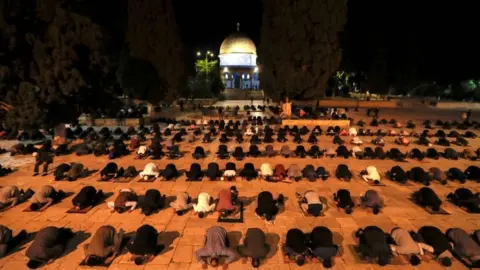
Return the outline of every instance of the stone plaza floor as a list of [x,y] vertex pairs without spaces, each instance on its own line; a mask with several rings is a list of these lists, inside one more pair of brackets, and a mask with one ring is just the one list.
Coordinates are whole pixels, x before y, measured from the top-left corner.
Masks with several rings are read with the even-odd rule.
[[[263,261],[260,269],[299,269],[295,263],[285,264],[278,244],[284,239],[288,229],[296,227],[308,232],[316,226],[326,226],[334,232],[334,241],[340,248],[339,254],[335,257],[333,269],[439,269],[444,268],[434,260],[424,261],[417,267],[406,265],[391,265],[383,267],[362,262],[350,247],[356,243],[354,232],[361,227],[377,225],[387,232],[398,226],[413,231],[424,225],[432,225],[445,230],[452,227],[459,227],[471,232],[480,228],[480,215],[469,214],[445,201],[444,195],[462,186],[468,187],[476,192],[480,191],[480,185],[469,180],[465,185],[450,181],[444,186],[433,181],[430,187],[444,200],[443,207],[452,215],[431,215],[408,200],[411,194],[423,186],[414,183],[410,186],[401,186],[385,179],[385,171],[398,164],[406,171],[418,165],[426,170],[436,166],[444,170],[453,167],[464,169],[471,165],[478,165],[478,162],[461,159],[453,161],[442,158],[438,160],[425,159],[421,162],[409,159],[401,163],[390,160],[364,160],[336,158],[306,159],[277,157],[273,158],[247,158],[242,161],[230,160],[219,160],[215,156],[219,143],[218,138],[211,144],[181,142],[180,149],[187,152],[183,158],[174,161],[165,159],[153,161],[162,169],[169,163],[174,163],[178,169],[188,170],[191,163],[198,162],[205,170],[209,162],[217,162],[222,170],[229,161],[235,162],[238,170],[247,162],[252,162],[257,169],[264,161],[274,165],[282,162],[287,169],[290,164],[324,166],[333,175],[338,164],[347,164],[355,175],[350,183],[342,182],[331,176],[327,181],[310,182],[305,180],[290,184],[284,183],[270,183],[262,180],[226,182],[220,181],[185,182],[185,176],[169,182],[138,183],[136,178],[128,183],[97,182],[99,172],[73,182],[53,182],[53,175],[32,177],[33,164],[23,166],[17,171],[0,179],[0,185],[14,185],[35,190],[44,185],[51,184],[57,189],[77,193],[84,185],[91,185],[106,192],[114,192],[113,199],[121,188],[133,188],[140,196],[153,187],[168,196],[174,196],[179,192],[185,191],[195,198],[199,192],[207,192],[215,198],[220,190],[235,185],[240,193],[240,198],[252,199],[253,203],[245,206],[244,223],[218,223],[216,212],[201,220],[191,212],[178,217],[169,207],[146,218],[139,209],[125,214],[111,213],[105,204],[99,205],[85,214],[66,214],[71,207],[71,197],[40,213],[24,212],[27,202],[0,214],[0,224],[7,226],[16,233],[23,228],[32,233],[46,226],[64,226],[91,234],[89,238],[70,243],[64,255],[41,269],[85,269],[78,264],[84,259],[83,245],[90,242],[91,237],[100,226],[108,224],[128,232],[134,231],[143,224],[150,224],[161,232],[161,241],[168,247],[151,262],[144,266],[137,266],[129,260],[131,256],[125,251],[115,259],[109,269],[201,269],[201,264],[194,259],[194,252],[202,246],[206,229],[217,224],[228,230],[228,236],[233,247],[242,242],[247,228],[258,227],[267,232],[267,241],[272,247],[267,259]],[[383,196],[386,206],[379,215],[374,215],[369,211],[356,207],[350,216],[335,208],[332,196],[340,188],[349,189],[353,197],[357,197],[369,189],[375,189]],[[402,109],[385,109],[380,111],[380,118],[396,119],[405,125],[408,119],[415,120],[417,132],[421,132],[423,119],[460,121],[460,112],[419,108],[410,110]],[[254,214],[257,194],[266,190],[270,191],[276,196],[281,193],[287,198],[284,209],[278,214],[274,225],[266,223]],[[323,217],[305,217],[299,207],[294,193],[302,193],[308,190],[315,190],[328,200],[329,207]],[[50,172],[59,164],[65,162],[80,162],[90,169],[100,170],[110,161],[105,157],[67,155],[56,158]],[[368,165],[376,165],[386,186],[372,188],[357,175]],[[0,268],[11,270],[26,269],[25,248],[0,260]],[[132,155],[113,160],[120,166],[134,165],[139,171],[152,160],[135,160]],[[396,147],[403,151],[417,147],[422,150],[428,148],[411,143],[408,147],[398,146],[393,143],[394,137],[386,137],[385,150]],[[197,145],[203,146],[207,152],[207,158],[195,162],[190,154]],[[318,144],[322,149],[332,146],[332,137],[321,135]],[[370,123],[363,110],[348,113],[356,122],[361,119]],[[244,264],[238,259],[228,268],[233,269],[251,269],[250,263]],[[300,269],[321,269],[321,263],[308,263]],[[468,139],[472,148],[480,148],[480,138]],[[466,269],[461,263],[455,260],[451,269]],[[374,137],[362,137],[365,143],[362,147],[373,146],[369,141]],[[391,130],[391,125],[381,125],[373,129]],[[293,151],[296,145],[289,136],[288,144]],[[238,145],[234,142],[229,142],[227,147],[231,150]],[[278,151],[282,145],[276,142],[272,145]],[[306,141],[308,136],[304,136],[306,150],[311,147]],[[244,152],[248,150],[249,143],[243,143]],[[453,146],[458,151],[463,151],[463,147]],[[258,146],[263,151],[267,143]],[[434,146],[443,152],[444,146]],[[347,142],[347,148],[353,147]]]

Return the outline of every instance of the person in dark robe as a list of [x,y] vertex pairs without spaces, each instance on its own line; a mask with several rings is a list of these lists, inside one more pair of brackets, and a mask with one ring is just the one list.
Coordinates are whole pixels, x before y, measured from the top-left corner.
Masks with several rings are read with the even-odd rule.
[[187,173],[187,177],[189,181],[201,181],[203,176],[203,172],[202,172],[200,164],[196,163],[192,163],[190,167],[190,169]]
[[160,209],[164,207],[165,203],[166,196],[161,194],[158,190],[154,189],[148,189],[145,194],[143,202],[141,205],[142,213],[147,216],[148,216],[159,211]]
[[48,170],[48,166],[53,163],[53,154],[49,151],[45,150],[41,151],[39,150],[36,154],[36,161],[34,167],[34,172],[33,176],[37,176],[39,173],[39,168],[42,164],[43,166],[43,171],[42,175],[44,176],[47,175]]
[[330,174],[324,167],[320,166],[318,168],[317,166],[316,173],[317,177],[321,178],[324,181],[326,181],[330,175]]
[[377,261],[380,266],[384,266],[390,263],[393,258],[393,254],[388,243],[386,233],[380,228],[376,226],[368,226],[363,229],[359,229],[355,234],[359,239],[359,243],[358,250],[360,254],[364,257]]
[[271,222],[278,213],[279,209],[279,207],[283,204],[284,200],[284,197],[281,193],[276,200],[274,199],[272,194],[268,191],[264,191],[260,193],[259,194],[257,198],[257,207],[255,210],[256,215],[269,222]]
[[473,180],[478,181],[476,182],[480,181],[480,168],[477,166],[469,166],[465,171],[464,173],[466,177],[466,179]]
[[131,259],[137,265],[142,265],[152,261],[158,253],[159,254],[164,248],[164,246],[158,243],[158,238],[159,234],[157,230],[153,227],[146,224],[137,229],[134,237],[127,245],[128,251],[132,254]]
[[372,208],[374,214],[377,215],[380,211],[382,206],[382,202],[380,196],[377,191],[370,189],[372,190],[367,190],[364,195],[360,197],[361,202],[361,206],[365,208]]
[[335,175],[337,178],[338,179],[343,179],[346,181],[350,181],[353,175],[349,169],[347,165],[343,164],[339,164],[337,167]]
[[333,243],[333,234],[331,230],[326,227],[322,226],[316,226],[312,231],[309,236],[308,246],[313,257],[319,260],[321,260],[324,268],[332,268],[332,260],[334,256],[338,253],[338,246]]
[[104,198],[104,194],[102,190],[101,189],[97,191],[93,186],[84,186],[76,196],[72,199],[72,203],[77,211],[86,208],[95,206],[98,203]]
[[100,173],[101,177],[103,180],[107,181],[113,178],[116,178],[119,169],[117,164],[113,162],[110,162],[102,169]]
[[259,151],[258,146],[254,145],[250,145],[249,149],[249,153],[248,151],[247,156],[252,157],[257,157],[261,155],[261,152]]
[[478,193],[473,193],[470,189],[464,188],[459,188],[454,191],[455,192],[447,194],[447,199],[454,203],[456,205],[463,208],[467,209],[468,212],[473,213],[480,213],[480,194]]
[[424,170],[420,167],[414,167],[409,171],[407,173],[408,178],[415,182],[424,184],[425,186],[429,186],[430,184],[431,178],[429,174]]
[[439,229],[435,227],[431,226],[422,226],[414,236],[414,239],[418,242],[431,246],[433,253],[437,258],[442,265],[443,266],[448,267],[452,265],[452,261],[451,260],[453,248],[447,236]]
[[266,240],[266,235],[261,229],[257,228],[248,228],[243,243],[244,244],[237,247],[237,251],[240,255],[246,259],[251,258],[252,267],[257,268],[260,266],[261,260],[265,258],[271,249]]
[[351,214],[355,205],[349,191],[345,189],[340,189],[333,195],[334,201],[338,202],[337,203],[337,207],[340,208],[345,209],[346,214]]
[[245,163],[244,167],[241,171],[239,176],[249,181],[257,178],[258,177],[258,173],[252,163]]
[[309,253],[308,241],[305,234],[301,230],[296,228],[291,228],[287,233],[285,242],[282,246],[282,251],[284,255],[284,262],[289,262],[293,259],[298,266],[303,266],[307,261],[307,257]]
[[176,167],[175,164],[171,163],[169,165],[168,163],[164,170],[160,172],[160,174],[164,179],[168,181],[176,178],[179,176],[179,172],[178,172]]
[[36,269],[40,267],[45,264],[52,263],[55,259],[60,257],[64,251],[70,239],[73,238],[74,234],[71,229],[65,228],[61,228],[50,226],[42,229],[37,232],[33,241],[26,251],[25,255],[28,257],[27,267],[31,269]]
[[305,158],[307,155],[308,154],[305,149],[302,145],[298,145],[295,150],[294,153],[295,151],[295,156],[302,158]]
[[206,157],[205,151],[204,151],[203,147],[197,146],[195,149],[193,154],[192,155],[193,158],[197,160],[200,159],[202,159]]
[[17,247],[27,238],[28,234],[25,230],[20,231],[17,235],[13,236],[12,229],[11,231],[8,227],[1,225],[0,226],[0,258],[2,258]]
[[412,197],[415,202],[419,205],[423,207],[428,207],[432,209],[432,211],[438,212],[439,211],[442,204],[442,202],[436,193],[430,188],[426,187],[422,187],[421,189],[413,193]]
[[241,160],[245,157],[245,153],[243,152],[243,148],[241,146],[237,146],[234,151],[232,155],[233,155],[233,157],[237,160]]
[[222,144],[223,145],[219,145],[218,150],[216,154],[220,159],[225,159],[230,157],[230,152],[229,154],[228,149],[226,145]]
[[217,180],[222,174],[217,163],[213,162],[212,162],[208,164],[206,174],[205,174],[208,179],[212,181]]
[[387,170],[386,176],[391,180],[401,183],[406,183],[408,178],[407,175],[403,169],[399,166],[393,166],[388,172]]

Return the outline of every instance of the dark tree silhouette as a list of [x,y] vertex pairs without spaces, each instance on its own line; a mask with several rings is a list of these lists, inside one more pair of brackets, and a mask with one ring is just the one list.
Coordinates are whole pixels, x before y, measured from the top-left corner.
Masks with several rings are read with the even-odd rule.
[[[186,77],[183,52],[183,48],[177,28],[172,2],[171,0],[129,0],[128,5],[128,22],[127,39],[129,46],[130,55],[136,59],[141,59],[150,62],[155,68],[158,75],[158,78],[149,83],[150,91],[158,92],[159,94],[146,93],[145,87],[132,88],[132,93],[138,93],[133,96],[145,96],[152,102],[156,102],[163,98],[171,100],[179,96],[186,84]],[[158,82],[158,86],[153,84]]]
[[262,85],[267,94],[277,100],[284,96],[297,99],[322,98],[329,79],[335,71],[339,68],[342,52],[339,46],[339,34],[343,29],[346,18],[346,1],[324,0],[278,0],[276,1],[264,1],[264,9],[259,52],[262,74]]
[[[0,12],[0,30],[1,34],[0,59],[0,96],[13,107],[6,115],[6,123],[10,126],[21,128],[35,128],[41,126],[51,127],[60,122],[73,121],[83,112],[93,111],[100,106],[114,106],[116,98],[110,94],[115,81],[113,65],[111,61],[111,55],[113,51],[105,49],[110,41],[109,36],[102,27],[92,22],[90,18],[68,11],[69,7],[64,5],[64,1],[53,0],[43,1],[21,1],[3,2]],[[93,99],[98,101],[101,97],[103,102],[89,102]]]

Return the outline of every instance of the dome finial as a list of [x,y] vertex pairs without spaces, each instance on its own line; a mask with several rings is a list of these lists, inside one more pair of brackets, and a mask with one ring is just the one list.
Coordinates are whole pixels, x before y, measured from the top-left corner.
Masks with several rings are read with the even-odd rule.
[[237,32],[239,32],[240,27],[240,23],[238,21],[237,23]]

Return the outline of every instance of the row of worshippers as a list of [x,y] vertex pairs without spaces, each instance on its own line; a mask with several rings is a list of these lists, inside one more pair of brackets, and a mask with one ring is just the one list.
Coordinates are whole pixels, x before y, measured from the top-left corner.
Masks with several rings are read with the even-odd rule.
[[[416,232],[406,230],[400,227],[395,228],[388,234],[376,226],[367,226],[356,231],[355,235],[358,239],[357,251],[362,258],[382,266],[390,264],[395,256],[401,255],[408,256],[411,264],[415,266],[421,264],[421,258],[426,254],[432,254],[442,266],[451,266],[454,255],[475,265],[480,264],[480,232],[476,231],[471,235],[461,228],[451,228],[443,232],[438,228],[431,226],[423,226]],[[150,225],[146,224],[138,228],[133,237],[128,238],[122,229],[117,231],[114,227],[107,225],[98,228],[89,244],[83,245],[85,256],[84,262],[88,266],[108,265],[123,250],[122,241],[127,240],[126,249],[133,255],[129,258],[137,265],[142,265],[150,262],[166,248],[161,244],[163,235]],[[244,262],[250,260],[253,267],[258,268],[274,247],[269,244],[265,232],[258,228],[248,228],[243,243],[234,250],[228,238],[228,233],[222,226],[212,226],[206,232],[204,246],[194,252],[195,258],[201,264],[203,268],[219,266],[220,258],[224,258],[222,268],[227,269],[229,264],[235,261],[238,257],[242,257]],[[294,261],[299,267],[310,261],[321,261],[325,269],[334,266],[334,259],[340,248],[334,243],[334,234],[329,228],[322,226],[317,226],[311,232],[306,233],[296,227],[288,230],[285,240],[279,244],[285,263]],[[29,260],[26,265],[33,270],[50,263],[62,255],[67,245],[76,236],[70,228],[49,226],[38,231],[25,254]],[[18,245],[24,243],[28,235],[27,231],[22,231],[15,236],[8,227],[0,226],[0,256],[4,256],[10,252]]]
[[466,180],[480,181],[480,168],[476,166],[469,166],[464,170],[454,167],[451,168],[446,171],[441,170],[437,167],[433,167],[426,171],[420,167],[414,167],[407,171],[403,170],[400,166],[395,166],[386,172],[387,178],[391,180],[402,184],[406,183],[409,179],[415,182],[424,184],[424,185],[428,186],[432,180],[438,181],[442,184],[446,184],[448,180],[454,181],[458,181],[465,184]]
[[[438,120],[434,123],[430,120],[426,120],[421,124],[427,129],[433,129],[435,126],[447,130],[453,129],[466,130],[470,128],[475,129],[480,129],[480,125],[477,121],[469,122],[459,122],[455,120],[451,122],[447,121]],[[402,127],[401,123],[394,119],[386,120],[388,119],[383,119],[379,120],[374,118],[369,122],[369,126],[376,127],[380,125],[385,125],[389,124],[397,128]],[[409,120],[406,125],[406,128],[412,129],[416,128],[416,124],[411,120]],[[360,120],[356,122],[357,126],[363,127],[367,125],[366,121]],[[351,121],[353,125],[354,121]]]

